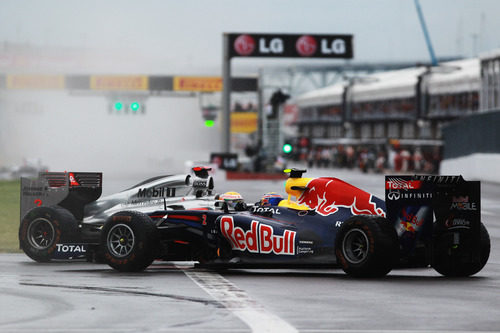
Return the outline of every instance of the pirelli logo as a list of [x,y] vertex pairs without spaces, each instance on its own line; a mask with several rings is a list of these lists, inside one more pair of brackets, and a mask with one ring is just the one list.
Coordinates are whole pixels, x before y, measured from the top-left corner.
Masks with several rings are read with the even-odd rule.
[[6,85],[7,89],[27,89],[40,90],[45,89],[49,90],[53,89],[57,90],[65,88],[65,80],[64,76],[60,75],[24,75],[8,75]]
[[144,91],[149,89],[148,78],[147,76],[106,76],[94,75],[90,77],[90,90],[99,90],[122,91]]
[[258,117],[256,112],[232,112],[230,116],[231,124],[231,133],[252,133],[257,131],[257,121]]
[[173,87],[174,91],[190,91],[209,92],[213,92],[222,91],[223,86],[222,77],[200,77],[178,76],[174,76],[174,82]]

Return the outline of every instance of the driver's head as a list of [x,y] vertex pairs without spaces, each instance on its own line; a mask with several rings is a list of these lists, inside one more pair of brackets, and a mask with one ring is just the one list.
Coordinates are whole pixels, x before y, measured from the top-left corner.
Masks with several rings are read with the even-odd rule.
[[244,204],[244,200],[240,193],[232,191],[223,194],[219,196],[219,199],[227,203],[228,207],[230,207],[234,208],[240,206]]
[[260,205],[263,206],[276,206],[278,205],[280,201],[284,199],[282,196],[274,192],[270,192],[263,195],[260,201]]

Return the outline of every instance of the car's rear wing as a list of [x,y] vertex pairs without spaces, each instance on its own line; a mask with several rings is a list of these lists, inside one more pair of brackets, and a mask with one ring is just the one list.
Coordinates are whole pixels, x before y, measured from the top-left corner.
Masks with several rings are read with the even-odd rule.
[[420,243],[430,241],[436,232],[455,231],[468,234],[473,239],[475,244],[479,244],[481,216],[480,181],[465,181],[462,176],[443,176],[421,175],[408,176],[404,175],[387,175],[385,181],[385,195],[387,215],[388,220],[395,226],[399,236],[403,256],[412,256]]
[[49,206],[58,205],[67,209],[74,215],[77,220],[83,219],[83,209],[85,205],[98,199],[102,192],[102,173],[94,172],[40,172],[37,179],[21,178],[21,191],[20,196],[21,200],[20,211],[21,220],[30,209],[39,206]]

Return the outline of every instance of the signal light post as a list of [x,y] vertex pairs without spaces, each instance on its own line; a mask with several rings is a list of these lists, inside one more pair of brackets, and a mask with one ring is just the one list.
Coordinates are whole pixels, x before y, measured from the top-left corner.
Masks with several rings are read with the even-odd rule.
[[234,57],[251,57],[304,58],[330,58],[349,59],[353,57],[353,35],[343,34],[265,34],[243,33],[223,33],[223,57],[222,62],[223,80],[223,84],[221,124],[222,132],[221,139],[221,150],[226,153],[230,153],[230,102],[231,82],[231,59]]
[[292,145],[288,144],[289,143],[283,145],[282,150],[285,154],[288,154],[292,152],[293,150],[293,149]]
[[136,114],[145,114],[145,108],[144,97],[138,98],[135,96],[130,96],[127,95],[123,96],[112,96],[108,97],[109,103],[109,112],[113,114],[127,113]]
[[202,115],[204,122],[205,127],[213,127],[215,123],[215,119],[217,118],[218,109],[214,106],[210,105],[211,106],[204,107],[202,110]]
[[135,112],[137,112],[141,107],[140,103],[138,102],[132,102],[130,105],[130,109]]
[[123,108],[123,103],[121,102],[115,102],[113,106],[115,111],[121,111]]

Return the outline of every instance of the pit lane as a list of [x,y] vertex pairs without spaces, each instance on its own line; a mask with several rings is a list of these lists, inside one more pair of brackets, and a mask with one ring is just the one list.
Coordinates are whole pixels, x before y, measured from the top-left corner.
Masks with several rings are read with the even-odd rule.
[[[193,263],[156,263],[143,273],[129,274],[116,272],[105,265],[77,262],[35,263],[23,254],[0,254],[0,332],[131,332],[144,331],[167,332],[279,332],[317,332],[438,331],[442,332],[473,331],[500,331],[500,298],[498,292],[500,285],[500,223],[498,219],[500,208],[496,203],[500,195],[500,185],[482,183],[482,202],[483,220],[490,234],[492,246],[489,262],[481,272],[470,278],[451,279],[442,277],[432,269],[396,269],[383,279],[358,280],[348,277],[339,269],[249,269],[213,271],[193,267]],[[216,180],[216,191],[239,190],[249,202],[256,201],[261,194],[271,190],[282,193],[283,183],[261,181],[221,182]],[[367,175],[339,170],[332,174],[381,196],[383,192],[383,177],[379,175]],[[307,176],[327,175],[324,171],[315,170]]]

